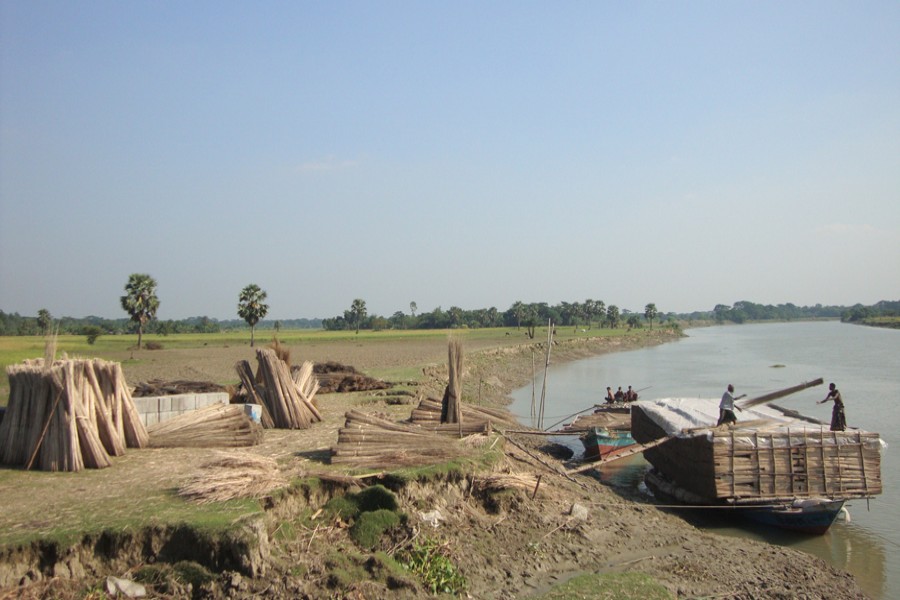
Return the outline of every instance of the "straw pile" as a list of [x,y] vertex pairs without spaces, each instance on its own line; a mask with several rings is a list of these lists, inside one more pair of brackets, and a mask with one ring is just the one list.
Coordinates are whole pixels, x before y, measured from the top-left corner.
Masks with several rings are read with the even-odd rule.
[[216,459],[204,465],[203,472],[195,476],[178,490],[179,495],[199,503],[219,502],[239,498],[259,498],[266,497],[274,490],[287,485],[286,479],[280,474],[276,463],[273,459],[255,455],[229,455],[223,454]]
[[355,467],[376,468],[390,468],[402,466],[416,466],[449,460],[471,452],[470,447],[461,440],[455,440],[410,423],[399,423],[357,411],[352,410],[346,413],[345,426],[339,430],[337,445],[332,448],[331,463],[336,464],[347,464]]
[[258,371],[254,377],[248,361],[240,361],[234,365],[245,391],[252,402],[262,406],[262,423],[265,428],[304,429],[310,427],[312,423],[322,420],[321,414],[312,402],[318,387],[318,383],[312,372],[313,368],[312,363],[304,363],[293,378],[287,364],[279,358],[273,349],[257,349]]
[[110,457],[124,454],[126,447],[141,448],[148,444],[148,435],[133,403],[120,364],[97,359],[59,360],[37,359],[6,367],[11,389],[6,415],[0,427],[0,463],[50,471],[79,471],[85,468],[103,468],[111,465]]
[[478,476],[473,479],[473,486],[474,490],[491,492],[509,489],[519,489],[531,492],[537,488],[538,480],[537,476],[532,474],[516,473],[499,473],[483,476]]
[[148,427],[150,447],[245,447],[261,443],[263,436],[262,426],[256,423],[246,414],[242,405],[234,404],[213,404],[172,418]]

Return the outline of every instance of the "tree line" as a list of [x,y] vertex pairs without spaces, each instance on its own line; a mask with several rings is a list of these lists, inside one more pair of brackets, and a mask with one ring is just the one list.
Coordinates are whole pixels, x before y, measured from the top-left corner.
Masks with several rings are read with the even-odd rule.
[[418,313],[417,302],[410,302],[410,312],[395,311],[390,317],[367,313],[366,301],[357,297],[343,314],[322,320],[322,327],[327,330],[348,330],[423,329],[485,328],[500,327],[513,327],[524,330],[533,339],[536,326],[552,322],[555,326],[589,330],[594,326],[616,328],[624,325],[631,327],[641,327],[647,322],[652,329],[654,321],[658,323],[673,320],[673,313],[660,313],[654,303],[647,303],[643,313],[636,313],[598,300],[588,299],[583,302],[564,302],[554,305],[543,302],[533,303],[515,302],[503,312],[494,307],[467,310],[453,305],[446,310],[439,306],[429,312]]
[[137,273],[129,276],[120,303],[129,318],[111,319],[92,316],[80,318],[64,317],[56,319],[44,308],[34,317],[0,311],[0,335],[45,335],[51,332],[87,335],[91,344],[99,335],[137,333],[140,348],[142,334],[217,333],[250,327],[252,346],[256,328],[271,330],[317,328],[331,330],[438,329],[512,327],[524,329],[531,338],[537,326],[550,322],[559,327],[589,330],[594,326],[616,328],[624,325],[631,328],[655,324],[674,324],[680,321],[706,321],[742,323],[752,321],[839,318],[843,321],[870,323],[878,319],[900,319],[900,301],[882,301],[870,306],[797,306],[793,304],[766,305],[741,300],[730,306],[718,304],[711,310],[688,313],[660,312],[654,303],[646,304],[642,314],[591,299],[556,304],[515,302],[503,312],[496,308],[464,309],[453,305],[446,311],[439,306],[429,312],[419,312],[416,301],[409,302],[409,314],[398,310],[389,317],[368,313],[365,300],[357,297],[341,315],[324,319],[263,320],[268,312],[267,293],[256,284],[248,284],[238,295],[237,313],[240,319],[222,320],[201,316],[178,320],[157,320],[156,315],[160,302],[156,292],[157,283],[150,275]]

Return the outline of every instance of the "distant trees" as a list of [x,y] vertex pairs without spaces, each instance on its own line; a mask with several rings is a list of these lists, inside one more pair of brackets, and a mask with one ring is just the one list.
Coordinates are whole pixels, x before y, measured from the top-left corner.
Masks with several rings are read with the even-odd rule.
[[254,347],[254,334],[256,325],[268,312],[269,306],[263,302],[267,297],[267,293],[255,284],[249,284],[240,292],[238,306],[238,316],[245,320],[251,329],[251,347]]
[[159,306],[159,300],[156,295],[156,282],[150,275],[136,273],[130,275],[125,287],[126,294],[120,298],[122,308],[129,314],[131,320],[138,326],[138,349],[141,349],[144,326],[155,317]]
[[409,305],[411,315],[414,319],[416,315],[416,313],[418,309],[417,304],[415,301],[411,301]]
[[658,313],[657,306],[653,303],[648,303],[645,307],[644,316],[649,322],[651,331],[653,324],[653,320],[657,317]]
[[620,320],[620,313],[619,308],[615,305],[608,305],[606,312],[606,321],[609,327],[614,329],[617,328]]

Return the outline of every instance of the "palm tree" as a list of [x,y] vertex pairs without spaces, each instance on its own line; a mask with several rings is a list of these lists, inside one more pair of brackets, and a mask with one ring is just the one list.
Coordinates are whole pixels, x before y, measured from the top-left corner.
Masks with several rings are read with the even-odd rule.
[[644,317],[649,321],[650,325],[650,329],[652,332],[652,326],[653,320],[657,317],[658,313],[656,305],[653,303],[649,303],[645,306]]
[[417,310],[417,304],[415,301],[411,301],[409,305],[412,317],[415,318]]
[[614,329],[618,327],[620,317],[620,313],[619,308],[615,305],[608,305],[606,313],[606,317],[607,321],[612,329]]
[[513,303],[511,308],[516,319],[517,325],[517,330],[520,329],[522,317],[524,316],[525,307],[522,301],[517,301]]
[[126,295],[120,297],[122,307],[130,316],[132,321],[138,324],[138,349],[141,350],[143,329],[144,325],[155,317],[159,306],[159,300],[156,295],[156,282],[150,275],[134,273],[130,275],[125,287]]
[[47,309],[43,308],[38,311],[37,322],[42,335],[47,335],[50,331],[52,324],[52,317],[50,312]]
[[246,321],[251,329],[251,347],[254,347],[254,341],[255,326],[260,320],[266,316],[269,306],[263,303],[268,294],[255,284],[248,284],[240,293],[238,307],[238,315]]
[[356,326],[356,334],[360,333],[359,332],[362,320],[366,317],[367,313],[366,304],[364,300],[358,298],[353,300],[350,311],[350,313]]

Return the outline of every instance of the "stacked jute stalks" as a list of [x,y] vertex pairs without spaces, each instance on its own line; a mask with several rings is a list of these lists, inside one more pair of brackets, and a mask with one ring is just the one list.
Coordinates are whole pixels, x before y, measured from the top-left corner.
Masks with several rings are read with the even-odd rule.
[[495,409],[463,403],[459,404],[461,419],[461,423],[441,424],[442,402],[432,398],[424,398],[412,412],[410,418],[411,422],[424,428],[450,435],[457,433],[461,430],[464,434],[483,430],[486,424],[491,424],[495,426],[518,426],[516,419],[510,412],[504,409]]
[[[467,453],[472,449],[461,440],[456,440],[410,423],[398,423],[373,415],[353,410],[346,413],[345,426],[339,430],[337,445],[332,448],[331,462],[337,464],[346,464],[362,468],[388,468],[428,464],[438,461],[446,461]],[[479,433],[486,433],[489,429],[483,424]]]
[[120,364],[96,359],[58,360],[37,359],[6,367],[11,389],[6,415],[0,427],[0,463],[50,471],[79,471],[85,468],[103,468],[111,465],[110,457],[124,454],[126,447],[141,448],[148,444],[148,435],[133,403]]
[[242,405],[234,404],[213,404],[172,418],[148,427],[150,447],[245,447],[261,443],[263,436],[262,426],[256,423],[246,414]]
[[254,377],[248,361],[239,361],[235,367],[244,389],[253,402],[263,407],[261,422],[265,428],[302,429],[310,427],[312,423],[323,420],[313,401],[319,383],[314,376],[312,363],[304,363],[293,378],[289,366],[270,348],[257,349],[258,371]]

